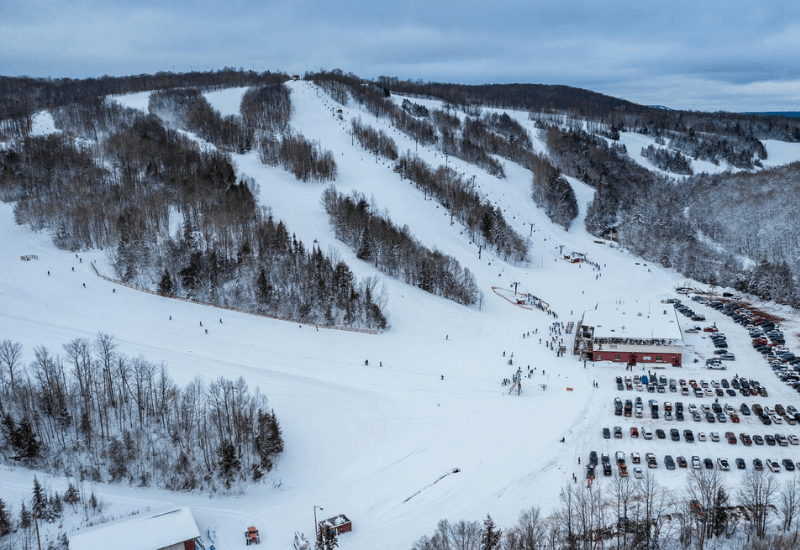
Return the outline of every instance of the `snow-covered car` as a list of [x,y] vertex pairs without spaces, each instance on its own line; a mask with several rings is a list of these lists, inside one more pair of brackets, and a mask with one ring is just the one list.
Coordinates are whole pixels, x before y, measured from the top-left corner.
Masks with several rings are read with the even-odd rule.
[[633,469],[634,477],[637,479],[642,479],[643,477],[643,471],[641,467],[634,467]]
[[720,470],[725,471],[729,471],[730,467],[727,459],[723,458],[718,458],[717,461],[717,468]]
[[624,464],[625,462],[625,453],[622,451],[617,451],[615,454],[615,459],[618,464]]
[[699,457],[695,455],[691,457],[691,462],[693,470],[694,469],[700,469],[701,467],[701,462]]
[[646,453],[645,457],[647,464],[648,468],[657,468],[657,462],[656,457],[654,453]]
[[637,452],[632,452],[631,455],[631,459],[632,463],[637,464],[641,463],[641,458],[639,453]]
[[703,432],[699,432],[698,431],[697,436],[698,441],[706,441],[706,434]]

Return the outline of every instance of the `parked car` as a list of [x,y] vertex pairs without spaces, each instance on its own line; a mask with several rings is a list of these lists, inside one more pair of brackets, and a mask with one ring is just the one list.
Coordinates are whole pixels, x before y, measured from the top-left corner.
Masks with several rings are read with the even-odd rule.
[[625,456],[624,452],[618,450],[615,454],[615,459],[618,464],[626,463],[625,462]]
[[630,435],[631,437],[638,438],[639,436],[638,428],[634,426],[633,425],[630,429]]
[[631,459],[632,463],[637,464],[641,463],[641,458],[639,453],[637,452],[632,452],[631,455]]
[[729,471],[730,468],[727,459],[723,458],[718,458],[717,461],[717,468],[722,471]]
[[596,451],[591,451],[589,457],[589,464],[595,467],[598,463],[598,456]]
[[756,458],[754,459],[753,460],[753,465],[754,469],[758,471],[762,471],[764,467],[763,463],[760,459]]
[[717,432],[712,432],[710,433],[711,441],[714,442],[719,442],[720,438],[719,433]]
[[643,477],[643,471],[641,467],[635,467],[633,468],[634,476],[637,479],[642,479]]
[[740,433],[740,440],[743,445],[747,446],[751,446],[753,442],[749,434],[744,433]]
[[729,444],[735,444],[737,443],[737,439],[734,433],[732,432],[726,432],[725,435],[726,439]]
[[757,434],[752,436],[753,443],[757,445],[764,445],[764,438],[760,435]]
[[783,458],[782,463],[784,467],[787,471],[795,471],[795,466],[791,459],[784,459]]
[[687,462],[686,458],[682,456],[678,456],[676,460],[677,460],[678,466],[681,468],[687,468]]
[[688,443],[693,443],[694,441],[694,436],[692,432],[692,431],[687,429],[683,431],[684,440]]
[[698,441],[706,441],[706,434],[703,432],[698,432],[697,437]]
[[680,434],[678,429],[674,428],[670,430],[670,436],[672,441],[680,441]]
[[701,462],[699,457],[695,455],[691,457],[691,460],[693,469],[700,469],[701,467]]
[[774,473],[780,472],[780,465],[773,459],[766,459],[766,464],[768,468],[771,472],[776,472]]
[[647,464],[648,468],[657,468],[657,463],[656,458],[654,453],[646,453],[645,457]]
[[603,475],[607,477],[612,475],[612,469],[610,464],[606,463],[605,462],[602,466],[603,470]]
[[703,461],[704,465],[707,470],[713,469],[713,461],[709,458],[705,458]]
[[602,429],[603,438],[608,439],[612,438],[611,437],[611,433],[609,429],[609,428],[606,427]]
[[665,439],[666,437],[666,435],[663,429],[656,429],[656,435],[658,439]]
[[735,461],[736,464],[738,469],[744,469],[746,468],[746,464],[743,458],[736,458]]
[[622,427],[618,426],[615,426],[614,429],[614,438],[622,438]]
[[641,428],[641,433],[642,437],[646,440],[652,440],[653,438],[653,433],[648,430],[644,427]]

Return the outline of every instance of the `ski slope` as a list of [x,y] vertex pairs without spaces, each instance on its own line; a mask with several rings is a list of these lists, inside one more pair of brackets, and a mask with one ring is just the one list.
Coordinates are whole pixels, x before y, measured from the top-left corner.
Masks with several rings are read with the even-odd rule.
[[[513,524],[522,508],[539,505],[546,514],[556,506],[560,487],[583,472],[576,459],[592,450],[612,453],[616,450],[692,455],[699,451],[682,442],[629,440],[603,441],[600,428],[623,422],[613,415],[613,378],[623,367],[604,363],[584,365],[571,355],[559,358],[543,344],[554,317],[514,306],[491,290],[493,286],[529,292],[549,303],[561,322],[578,321],[584,310],[621,301],[647,312],[686,281],[676,272],[642,264],[640,260],[585,233],[583,219],[594,190],[571,178],[581,213],[568,232],[552,224],[530,199],[530,172],[505,161],[507,178],[499,179],[458,159],[447,159],[448,165],[476,181],[477,189],[501,209],[510,225],[530,240],[530,262],[515,266],[476,248],[461,225],[452,224],[445,210],[391,170],[391,165],[350,142],[350,118],[357,117],[394,137],[400,151],[415,150],[413,141],[352,104],[342,108],[308,82],[289,82],[294,108],[292,126],[333,152],[340,171],[334,184],[341,192],[362,192],[427,246],[454,256],[474,273],[484,296],[481,307],[466,308],[384,276],[335,239],[319,200],[324,185],[300,182],[283,170],[262,165],[255,153],[232,156],[238,171],[255,178],[261,190],[259,199],[303,241],[338,253],[359,277],[378,275],[387,287],[389,328],[378,336],[311,328],[140,293],[97,278],[88,263],[95,261],[102,273],[112,271],[102,250],[75,254],[55,249],[48,236],[14,224],[11,205],[0,203],[0,337],[22,342],[28,362],[35,346],[45,345],[55,352],[74,337],[94,338],[99,331],[114,335],[122,353],[167,361],[171,375],[182,385],[198,375],[208,379],[241,376],[268,396],[284,430],[285,452],[264,483],[235,496],[171,493],[155,489],[99,484],[93,490],[117,515],[148,506],[189,505],[204,532],[215,529],[220,549],[240,547],[242,529],[256,524],[266,548],[289,548],[295,530],[313,536],[313,505],[324,507],[318,519],[344,513],[353,521],[353,532],[340,537],[340,549],[406,549],[421,536],[432,532],[440,518],[480,520],[489,512],[501,528]],[[791,391],[778,383],[744,338],[740,346],[733,337],[742,329],[710,309],[704,313],[728,333],[739,374],[759,378],[771,389],[771,402],[791,403]],[[13,503],[29,493],[34,473],[19,468],[0,471],[0,493]],[[708,357],[710,343],[700,335],[691,335],[684,368],[667,374],[688,378],[713,378],[691,359]],[[210,92],[206,97],[221,113],[235,113],[241,93]],[[519,367],[536,369],[532,377],[523,379],[521,395],[510,395],[501,382]],[[683,485],[685,472],[661,469],[656,472],[659,483],[676,489]],[[583,252],[602,268],[566,263],[561,252]],[[419,147],[419,155],[434,166],[446,162],[436,150]],[[735,457],[722,443],[706,444],[709,455]],[[46,478],[50,486],[66,487],[66,478]],[[123,101],[147,109],[141,95]],[[38,254],[38,261],[20,262],[24,254]]]

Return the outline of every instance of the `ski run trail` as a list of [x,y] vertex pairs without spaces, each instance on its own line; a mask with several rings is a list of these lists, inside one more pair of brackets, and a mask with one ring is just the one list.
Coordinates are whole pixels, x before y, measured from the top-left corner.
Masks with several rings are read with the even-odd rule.
[[[414,141],[351,103],[343,107],[309,82],[289,82],[294,109],[291,125],[335,155],[339,174],[334,184],[340,192],[359,191],[427,247],[449,254],[474,273],[484,296],[481,306],[467,308],[382,275],[336,239],[319,199],[326,185],[296,181],[288,172],[261,164],[256,152],[232,156],[238,171],[257,179],[261,200],[308,248],[315,242],[326,252],[335,250],[358,277],[378,275],[387,289],[389,330],[373,335],[309,327],[149,295],[96,278],[89,262],[108,275],[115,276],[104,251],[83,251],[80,255],[56,249],[48,236],[14,224],[11,204],[0,204],[0,338],[22,342],[27,363],[35,346],[44,345],[56,353],[72,338],[94,338],[100,331],[114,336],[121,352],[167,362],[171,376],[183,386],[197,374],[208,379],[243,376],[251,388],[266,393],[282,425],[286,450],[262,483],[237,496],[180,493],[110,484],[93,485],[110,518],[171,505],[191,505],[202,534],[215,529],[218,549],[239,548],[247,525],[257,525],[265,548],[289,548],[295,530],[313,539],[313,505],[323,506],[318,519],[346,513],[354,530],[338,539],[342,550],[408,549],[417,538],[432,533],[439,519],[481,520],[489,512],[500,527],[511,526],[522,509],[537,505],[547,514],[557,506],[560,487],[585,473],[576,461],[590,452],[655,452],[661,462],[655,478],[665,487],[681,489],[686,473],[663,468],[663,455],[704,456],[798,458],[793,447],[728,448],[727,444],[630,439],[627,425],[670,428],[669,422],[613,416],[614,376],[625,373],[621,364],[584,364],[571,354],[572,335],[562,335],[569,352],[561,358],[545,346],[554,317],[512,305],[491,288],[530,293],[546,301],[564,324],[579,321],[584,310],[624,302],[627,308],[648,315],[662,314],[662,299],[675,296],[676,286],[701,286],[670,270],[648,264],[609,243],[598,244],[582,223],[594,190],[570,177],[581,211],[568,231],[553,225],[531,200],[531,172],[504,160],[507,177],[500,180],[469,164],[421,146],[417,154],[434,167],[446,162],[466,178],[474,176],[477,190],[499,208],[512,228],[530,241],[530,262],[516,266],[476,247],[461,224],[451,224],[446,210],[392,170],[392,164],[351,143],[350,120],[356,117],[393,137],[400,151],[415,151]],[[660,371],[671,377],[707,379],[738,375],[760,379],[770,390],[769,403],[798,404],[797,394],[777,380],[750,344],[746,332],[721,313],[699,305],[695,308],[727,333],[737,361],[723,374],[700,369],[714,346],[701,334],[687,334],[683,368]],[[3,466],[0,472],[0,494],[18,510],[21,498],[29,498],[34,471]],[[207,93],[208,100],[224,115],[237,113],[244,88]],[[524,377],[520,396],[500,384],[518,369],[535,369],[531,378]],[[796,146],[767,143],[786,162],[800,158]],[[525,112],[508,112],[529,130],[537,150],[545,150]],[[581,252],[602,268],[563,262],[562,253]],[[147,93],[114,98],[134,108],[147,109]],[[601,428],[623,425],[623,440],[603,440]],[[786,334],[797,333],[796,313],[784,308]],[[675,427],[724,432],[726,427],[685,422]],[[69,480],[37,474],[48,486],[63,490]],[[737,431],[766,432],[745,416]],[[648,139],[626,135],[635,156]],[[53,131],[52,122],[42,115],[37,132]],[[20,262],[25,254],[38,254],[38,261]],[[724,474],[732,486],[741,472]],[[683,329],[695,323],[678,316]],[[439,101],[413,100],[440,108]],[[611,484],[601,475],[595,483]]]

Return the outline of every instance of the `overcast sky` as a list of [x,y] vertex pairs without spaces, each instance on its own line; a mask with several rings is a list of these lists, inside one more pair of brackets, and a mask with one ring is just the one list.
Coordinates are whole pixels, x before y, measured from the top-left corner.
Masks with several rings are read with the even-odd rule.
[[571,0],[551,1],[404,0],[399,2],[348,0],[158,0],[0,0],[0,74],[59,77],[81,77],[240,67],[301,73],[307,70],[340,68],[368,79],[384,75],[415,79],[479,84],[515,82],[561,84],[585,88],[638,102],[687,109],[747,111],[800,110],[800,3],[796,1],[682,0],[660,1]]

